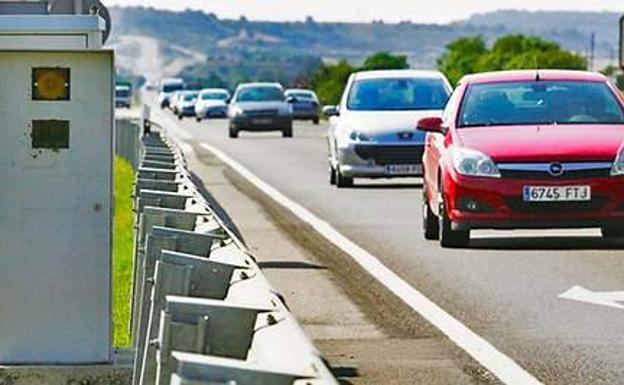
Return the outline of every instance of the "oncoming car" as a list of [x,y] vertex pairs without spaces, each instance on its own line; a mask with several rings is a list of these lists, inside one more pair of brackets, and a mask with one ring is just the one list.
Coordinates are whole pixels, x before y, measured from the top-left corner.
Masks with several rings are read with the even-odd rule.
[[268,131],[281,131],[283,137],[292,137],[293,133],[293,109],[291,103],[295,100],[289,99],[285,96],[283,87],[277,83],[249,83],[239,85],[232,99],[228,113],[230,121],[229,128],[229,136],[232,138],[237,138],[240,131],[253,131],[257,132]]
[[449,83],[441,73],[429,71],[394,70],[362,72],[353,74],[348,81],[340,106],[329,106],[324,109],[325,114],[331,117],[328,137],[329,145],[329,165],[330,183],[340,187],[348,187],[353,185],[354,178],[387,178],[420,176],[422,172],[422,156],[424,149],[425,134],[416,130],[415,123],[423,116],[441,116],[451,90]]
[[463,247],[469,245],[470,231],[476,229],[559,228],[601,228],[603,237],[624,237],[624,99],[607,78],[599,74],[568,71],[514,71],[467,76],[463,79],[451,98],[443,118],[433,116],[419,121],[420,130],[429,131],[424,159],[424,234],[427,239],[440,239],[443,247]]
[[118,108],[131,108],[132,90],[130,85],[120,84],[115,86],[115,106]]
[[199,92],[195,106],[195,114],[197,122],[205,119],[215,117],[226,117],[227,113],[229,100],[231,96],[229,91],[225,89],[205,89]]

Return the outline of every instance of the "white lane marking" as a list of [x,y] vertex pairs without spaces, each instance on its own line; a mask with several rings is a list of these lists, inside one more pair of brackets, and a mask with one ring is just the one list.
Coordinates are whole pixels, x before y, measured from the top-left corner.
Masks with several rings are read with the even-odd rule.
[[624,302],[624,291],[602,292],[594,292],[579,286],[575,286],[570,289],[559,296],[560,299],[572,300],[586,303],[620,309],[624,309],[624,305],[619,302]]
[[331,225],[316,216],[299,204],[293,201],[258,177],[249,170],[220,150],[203,142],[201,146],[212,153],[247,180],[275,201],[290,211],[300,219],[311,226],[324,237],[349,255],[371,275],[437,328],[450,339],[503,382],[510,385],[543,385],[538,380],[510,358],[498,350],[487,341],[445,311],[414,288],[384,265],[374,256],[341,234]]

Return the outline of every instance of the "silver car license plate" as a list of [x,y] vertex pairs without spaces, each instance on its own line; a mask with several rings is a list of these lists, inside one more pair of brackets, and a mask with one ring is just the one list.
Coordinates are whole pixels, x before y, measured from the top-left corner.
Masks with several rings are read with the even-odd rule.
[[272,123],[274,121],[271,119],[263,118],[265,119],[254,119],[252,120],[252,124],[259,125],[268,125]]
[[525,186],[523,190],[523,200],[526,202],[584,202],[591,201],[592,197],[591,190],[591,186]]
[[388,175],[422,175],[422,165],[386,165],[385,168],[385,173]]

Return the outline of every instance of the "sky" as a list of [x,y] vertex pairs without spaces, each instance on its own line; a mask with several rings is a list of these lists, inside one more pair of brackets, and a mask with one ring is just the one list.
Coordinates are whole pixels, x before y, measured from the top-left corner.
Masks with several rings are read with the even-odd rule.
[[432,1],[422,0],[153,0],[149,1],[139,0],[102,0],[107,6],[120,5],[124,6],[137,5],[174,10],[196,9],[217,14],[221,18],[237,18],[243,15],[252,20],[302,20],[309,15],[318,21],[368,22],[381,19],[387,22],[396,22],[408,20],[413,22],[442,23],[464,19],[475,13],[480,13],[500,9],[555,10],[614,11],[624,13],[624,0],[436,0]]

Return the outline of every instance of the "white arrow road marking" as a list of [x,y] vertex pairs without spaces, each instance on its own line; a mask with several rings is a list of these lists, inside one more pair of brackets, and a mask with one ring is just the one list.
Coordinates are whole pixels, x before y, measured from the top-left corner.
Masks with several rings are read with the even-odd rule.
[[559,296],[559,298],[564,299],[577,301],[591,304],[610,307],[620,309],[624,309],[624,305],[618,302],[624,302],[624,291],[602,292],[594,292],[579,286],[575,286]]
[[543,385],[541,382],[510,358],[436,304],[387,267],[377,258],[341,234],[329,223],[321,219],[299,204],[290,199],[254,174],[248,169],[217,148],[205,143],[201,143],[202,147],[212,153],[222,161],[274,200],[312,227],[324,237],[349,255],[371,275],[402,300],[436,327],[458,346],[466,352],[503,382],[510,385]]

